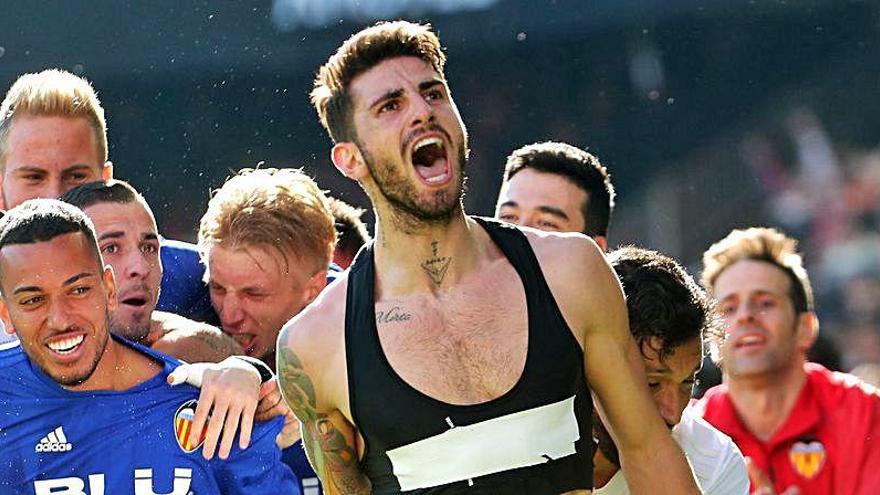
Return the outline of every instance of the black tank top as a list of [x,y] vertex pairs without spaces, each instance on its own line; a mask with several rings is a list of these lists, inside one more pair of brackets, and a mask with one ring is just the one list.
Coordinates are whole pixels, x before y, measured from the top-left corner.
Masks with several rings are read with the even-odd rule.
[[382,350],[375,322],[373,246],[362,249],[349,273],[345,330],[350,407],[355,424],[366,442],[362,468],[371,480],[374,494],[410,493],[421,494],[559,494],[571,490],[592,488],[591,398],[583,370],[583,353],[557,306],[525,234],[514,227],[489,220],[476,218],[518,273],[524,287],[528,312],[528,347],[524,371],[512,389],[497,399],[474,405],[449,405],[426,395],[406,383],[392,368]]

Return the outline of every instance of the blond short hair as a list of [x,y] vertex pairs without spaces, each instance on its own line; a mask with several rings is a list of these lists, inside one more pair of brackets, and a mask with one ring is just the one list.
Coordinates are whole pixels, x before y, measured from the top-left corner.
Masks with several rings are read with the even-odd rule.
[[796,313],[813,311],[813,294],[808,275],[803,265],[802,258],[797,251],[797,241],[772,228],[754,227],[745,230],[735,229],[728,236],[712,245],[703,255],[703,263],[702,282],[705,288],[711,292],[718,277],[730,266],[742,260],[762,261],[775,266],[785,273],[790,282],[789,296]]
[[71,73],[58,69],[49,69],[38,73],[25,74],[18,78],[8,91],[0,107],[0,167],[5,167],[8,135],[14,119],[27,116],[35,117],[44,116],[86,119],[94,132],[97,153],[102,160],[98,167],[108,160],[107,131],[104,111],[90,82]]
[[198,236],[198,249],[203,260],[207,264],[209,251],[214,244],[230,249],[260,247],[279,254],[287,270],[291,269],[291,258],[306,262],[314,260],[312,275],[327,267],[331,260],[336,238],[333,218],[330,213],[327,198],[314,181],[298,169],[263,168],[259,169],[243,169],[215,192],[201,221]]

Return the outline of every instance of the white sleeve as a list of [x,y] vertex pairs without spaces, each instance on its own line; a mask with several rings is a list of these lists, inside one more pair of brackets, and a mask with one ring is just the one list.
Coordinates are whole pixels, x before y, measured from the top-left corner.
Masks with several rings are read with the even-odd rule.
[[731,439],[686,409],[681,421],[673,432],[673,436],[681,446],[690,461],[703,492],[709,495],[749,495],[749,482],[743,456]]

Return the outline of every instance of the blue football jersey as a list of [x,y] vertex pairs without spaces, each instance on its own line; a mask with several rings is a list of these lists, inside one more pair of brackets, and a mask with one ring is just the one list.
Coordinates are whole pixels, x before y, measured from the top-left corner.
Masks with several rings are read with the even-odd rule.
[[0,495],[125,495],[299,494],[300,490],[292,472],[282,461],[274,440],[284,422],[281,418],[254,425],[251,446],[241,451],[236,442],[228,459],[205,460],[201,453],[201,440],[189,431],[199,390],[187,385],[172,387],[166,384],[167,376],[179,363],[174,359],[114,337],[117,342],[129,345],[163,363],[163,370],[156,377],[125,391],[72,392],[62,388],[31,362],[19,346],[0,350]]
[[189,243],[161,238],[160,243],[160,256],[163,267],[160,296],[156,309],[162,311],[173,313],[195,320],[219,326],[219,318],[212,306],[207,285],[204,281],[205,266],[201,263],[199,255],[195,245]]
[[299,481],[302,495],[320,495],[324,492],[321,487],[319,479],[311,467],[302,444],[302,439],[291,446],[282,451],[282,461],[289,466]]

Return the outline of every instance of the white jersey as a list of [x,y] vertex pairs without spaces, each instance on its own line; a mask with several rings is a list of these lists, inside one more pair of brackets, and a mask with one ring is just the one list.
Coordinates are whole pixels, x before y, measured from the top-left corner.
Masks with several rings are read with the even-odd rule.
[[[673,429],[672,436],[681,447],[692,467],[702,492],[709,495],[747,495],[749,491],[749,482],[743,456],[731,439],[686,408],[679,424]],[[594,489],[593,495],[626,495],[630,493],[622,471],[619,470],[605,486]]]

